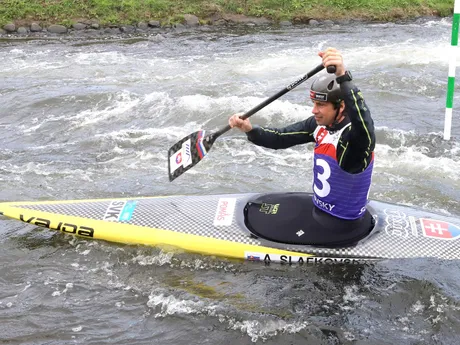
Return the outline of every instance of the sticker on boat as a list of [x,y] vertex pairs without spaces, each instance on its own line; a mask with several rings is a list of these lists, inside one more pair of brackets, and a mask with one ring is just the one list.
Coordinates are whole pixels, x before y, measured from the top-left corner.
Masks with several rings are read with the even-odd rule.
[[436,238],[434,239],[452,240],[458,238],[460,235],[460,228],[453,224],[443,221],[431,219],[420,218],[420,222],[423,232],[424,237]]
[[275,262],[283,263],[288,264],[300,264],[298,265],[307,264],[360,264],[363,262],[361,260],[353,258],[331,257],[320,257],[308,255],[302,256],[279,254],[256,252],[250,252],[246,251],[245,256],[246,260],[253,261],[262,261],[266,263]]
[[104,215],[103,220],[108,221],[124,221],[126,222],[131,220],[134,211],[138,201],[132,200],[113,200],[108,207]]
[[216,213],[214,219],[214,226],[231,226],[233,218],[236,202],[236,198],[220,198],[218,202]]

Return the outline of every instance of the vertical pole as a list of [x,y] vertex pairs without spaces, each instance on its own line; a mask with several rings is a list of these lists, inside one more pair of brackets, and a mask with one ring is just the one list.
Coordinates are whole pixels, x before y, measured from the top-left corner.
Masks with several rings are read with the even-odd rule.
[[452,117],[453,107],[453,103],[455,84],[456,60],[456,48],[458,44],[458,40],[460,17],[460,0],[455,0],[452,26],[451,47],[449,62],[449,68],[448,81],[446,103],[445,121],[444,132],[444,140],[450,140],[451,133]]

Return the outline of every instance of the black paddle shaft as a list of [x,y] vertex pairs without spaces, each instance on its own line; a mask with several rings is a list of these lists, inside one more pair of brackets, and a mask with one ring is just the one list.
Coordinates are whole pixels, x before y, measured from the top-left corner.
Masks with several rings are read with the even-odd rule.
[[[228,125],[214,133],[210,133],[203,138],[204,131],[200,131],[193,133],[182,139],[171,147],[168,151],[168,170],[169,180],[172,181],[187,171],[200,162],[210,149],[217,138],[232,128]],[[275,94],[241,116],[242,120],[248,118],[283,95],[296,87],[324,69],[324,65],[319,65],[305,75]],[[328,66],[328,73],[335,73],[335,66]]]
[[[239,118],[243,119],[247,119],[248,118],[277,99],[298,86],[319,72],[324,69],[324,66],[321,64],[316,67],[303,76],[274,95],[270,97],[244,114]],[[215,132],[210,134],[205,140],[206,141],[212,143],[220,136],[232,128],[228,124],[227,126]],[[334,71],[336,66],[328,66],[330,67],[334,67]]]

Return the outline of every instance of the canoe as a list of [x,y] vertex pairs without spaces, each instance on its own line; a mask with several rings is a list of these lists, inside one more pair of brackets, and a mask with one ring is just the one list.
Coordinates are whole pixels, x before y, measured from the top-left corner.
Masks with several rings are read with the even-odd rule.
[[[94,239],[128,244],[157,246],[167,248],[177,248],[183,251],[215,256],[271,263],[306,264],[332,263],[355,264],[373,260],[429,257],[443,259],[460,259],[460,218],[434,213],[422,209],[372,200],[368,204],[367,211],[372,219],[372,228],[368,234],[353,245],[341,247],[307,244],[302,239],[303,230],[292,226],[288,218],[284,224],[282,218],[272,218],[275,229],[273,237],[265,237],[263,228],[254,230],[248,217],[248,206],[269,196],[273,198],[273,194],[248,193],[242,194],[165,196],[136,198],[25,202],[0,202],[0,214],[5,217],[19,220],[32,225],[56,230],[88,239]],[[256,209],[268,217],[280,214],[284,204],[270,202]],[[311,193],[290,193],[299,198],[311,199]],[[303,209],[298,212],[302,217],[310,211]],[[285,198],[289,193],[278,193]],[[309,215],[316,213],[314,207]],[[290,237],[284,243],[281,239]],[[301,224],[307,228],[310,224]]]

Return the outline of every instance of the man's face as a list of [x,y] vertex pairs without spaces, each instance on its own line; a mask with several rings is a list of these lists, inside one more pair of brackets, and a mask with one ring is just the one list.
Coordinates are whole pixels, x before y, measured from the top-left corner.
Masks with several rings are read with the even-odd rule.
[[317,125],[329,126],[333,124],[335,120],[337,109],[335,109],[333,103],[329,102],[320,101],[312,100],[313,104],[313,108],[312,112],[315,118]]

